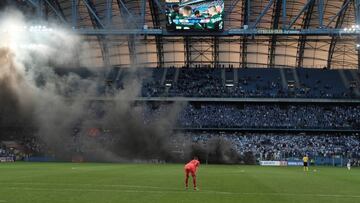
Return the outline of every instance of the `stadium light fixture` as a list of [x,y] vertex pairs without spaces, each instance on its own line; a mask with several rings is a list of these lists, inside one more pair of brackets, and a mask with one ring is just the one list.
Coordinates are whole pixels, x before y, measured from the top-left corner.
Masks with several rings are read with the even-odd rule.
[[2,37],[0,40],[0,47],[5,47],[9,48],[14,52],[25,50],[41,50],[44,48],[43,39],[44,38],[52,33],[53,29],[48,27],[45,25],[31,25],[20,22],[12,21],[8,21],[10,22],[5,22],[0,25],[0,34]]
[[360,25],[351,25],[353,26],[343,28],[343,32],[348,33],[360,32]]
[[1,30],[2,33],[6,33],[23,32],[49,32],[53,31],[53,29],[43,25],[39,25],[27,26],[23,26],[11,25],[9,26],[4,26]]
[[355,46],[355,50],[358,51],[360,50],[360,44],[356,44]]

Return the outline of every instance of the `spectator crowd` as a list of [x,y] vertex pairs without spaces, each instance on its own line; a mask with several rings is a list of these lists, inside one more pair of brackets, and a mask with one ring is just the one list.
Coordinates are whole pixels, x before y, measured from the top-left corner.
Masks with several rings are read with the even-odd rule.
[[5,145],[0,142],[0,163],[5,161],[8,162],[12,162],[16,160],[16,155],[17,151],[16,150],[7,148]]
[[303,134],[293,134],[255,133],[213,133],[209,132],[195,133],[191,132],[185,134],[186,137],[192,140],[192,142],[204,145],[210,140],[214,138],[220,138],[229,141],[234,149],[240,154],[243,154],[250,151],[258,160],[282,160],[295,157],[298,158],[307,155],[312,158],[316,157],[321,158],[340,156],[345,158],[349,158],[358,160],[360,157],[360,138],[358,134],[337,136],[326,134],[309,135]]
[[[297,81],[293,78],[281,78],[279,69],[274,69],[266,72],[260,69],[248,69],[244,72],[237,70],[230,69],[225,73],[220,69],[198,68],[186,68],[179,71],[178,77],[175,77],[175,70],[169,69],[166,75],[168,79],[161,81],[162,76],[155,76],[151,79],[143,82],[142,96],[147,97],[205,97],[236,98],[251,97],[260,98],[359,98],[359,85],[353,81],[348,81],[349,85],[344,85],[341,79],[340,74],[335,71],[325,70],[321,72],[314,70],[300,69],[296,70],[297,76]],[[237,74],[237,81],[233,78]],[[289,69],[284,69],[283,72],[289,71]],[[156,72],[156,74],[162,74],[162,72]]]
[[[193,104],[189,103],[178,113],[177,126],[184,128],[265,128],[300,129],[360,129],[360,106],[356,105],[328,105],[302,104],[296,105],[266,104],[219,104],[209,103]],[[171,111],[172,106],[164,104],[157,108],[147,110],[147,114],[151,114],[154,116],[145,115],[146,119],[156,118],[156,115],[164,115],[164,112]]]
[[0,143],[0,157],[12,157],[13,155],[13,153],[9,150],[6,148],[6,146]]

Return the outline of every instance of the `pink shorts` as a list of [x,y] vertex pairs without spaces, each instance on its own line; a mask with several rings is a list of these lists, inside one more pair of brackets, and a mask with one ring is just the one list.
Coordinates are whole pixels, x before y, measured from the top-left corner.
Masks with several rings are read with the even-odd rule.
[[185,172],[188,177],[189,173],[193,176],[196,176],[196,172],[194,168],[190,167],[186,167],[185,165]]

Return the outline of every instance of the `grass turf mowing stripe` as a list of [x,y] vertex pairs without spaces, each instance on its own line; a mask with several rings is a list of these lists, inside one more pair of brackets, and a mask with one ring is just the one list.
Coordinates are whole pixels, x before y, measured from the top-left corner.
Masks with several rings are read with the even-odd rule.
[[[143,202],[150,203],[164,203],[171,202],[188,203],[197,202],[216,203],[220,202],[229,203],[237,202],[248,203],[276,203],[280,202],[289,203],[299,203],[305,201],[311,203],[347,203],[360,202],[360,170],[356,169],[349,171],[344,168],[330,167],[318,167],[317,170],[322,172],[312,173],[304,173],[301,167],[272,167],[225,165],[202,165],[198,175],[200,191],[193,191],[191,186],[187,192],[184,185],[183,164],[104,164],[84,163],[80,164],[64,163],[14,163],[9,165],[0,165],[0,198],[8,203],[46,203],[50,202],[59,203],[96,203],[101,202],[116,203],[120,202],[135,203]],[[71,168],[82,168],[75,171]]]
[[[111,192],[134,193],[161,193],[159,194],[168,193],[185,193],[189,191],[181,190],[175,190],[177,189],[171,190],[154,191],[150,190],[126,190],[104,189],[79,189],[63,188],[59,189],[59,188],[54,189],[46,188],[37,188],[17,187],[9,187],[5,189],[18,190],[41,191],[45,191],[68,192]],[[327,197],[338,198],[360,198],[360,195],[352,195],[330,194],[305,194],[283,193],[243,193],[227,192],[217,191],[205,190],[195,191],[199,193],[218,194],[223,195],[238,195],[259,196],[257,195],[266,196],[297,196],[320,197],[324,197],[329,198]],[[190,191],[192,191],[191,188]]]
[[83,186],[106,187],[121,187],[140,188],[146,188],[157,189],[161,189],[161,187],[152,186],[136,185],[115,184],[81,184],[63,183],[42,183],[36,182],[38,183],[33,183],[27,182],[29,183],[23,182],[10,182],[6,183],[0,183],[0,185],[7,185],[11,184],[16,185],[37,185],[56,186]]

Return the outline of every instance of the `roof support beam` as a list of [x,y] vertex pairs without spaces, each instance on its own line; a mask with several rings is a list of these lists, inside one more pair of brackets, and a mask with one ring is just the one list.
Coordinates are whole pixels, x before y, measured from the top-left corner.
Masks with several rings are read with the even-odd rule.
[[[89,12],[89,15],[94,28],[101,29],[105,29],[105,26],[101,21],[98,15],[98,13],[94,4],[92,1],[93,0],[83,0],[83,1]],[[98,39],[100,44],[101,50],[105,68],[107,68],[109,71],[110,65],[110,61],[109,52],[108,41],[106,36],[97,36]]]
[[164,56],[163,41],[163,37],[161,36],[155,36],[157,52],[157,65],[159,68],[163,68],[164,66]]
[[[127,14],[128,15],[126,19],[131,19],[131,20],[136,26],[138,28],[142,29],[143,27],[144,26],[139,26],[139,25],[137,21],[135,16],[134,18],[134,16],[129,10],[126,5],[123,1],[124,0],[117,0],[117,5],[118,3],[119,10],[124,10]],[[121,15],[124,16],[124,15],[121,11]]]
[[352,0],[345,0],[340,10],[337,12],[335,16],[333,16],[329,22],[326,27],[329,27],[334,20],[338,17],[341,16],[348,7],[351,1]]
[[128,45],[130,57],[131,65],[137,67],[138,63],[137,65],[136,52],[136,44],[135,39],[136,39],[135,35],[129,35],[128,38]]
[[[242,41],[241,62],[242,62],[241,65],[242,68],[246,68],[247,66],[247,38],[249,38],[245,35],[244,37],[243,35]],[[249,20],[250,14],[249,16],[250,8],[250,0],[244,0],[243,3],[243,17],[244,21],[243,22],[243,26],[245,25],[249,25]]]
[[[358,71],[360,71],[360,51],[358,48],[357,52],[358,60],[358,64],[357,69],[358,67]],[[360,36],[357,36],[357,42],[359,45],[360,41]]]
[[162,5],[159,1],[160,0],[150,0],[149,2],[155,1],[154,2],[157,6],[161,14],[165,14],[165,12]]
[[162,25],[160,23],[158,4],[154,4],[154,2],[153,1],[149,1],[150,10],[152,18],[153,26],[157,28],[158,28]]
[[266,6],[257,18],[253,25],[252,24],[251,28],[256,28],[256,27],[261,20],[264,15],[265,15],[272,5],[274,1],[275,0],[270,0]]
[[102,56],[104,61],[104,65],[107,71],[106,71],[107,73],[110,69],[111,64],[110,61],[109,45],[108,41],[106,37],[105,37],[101,39],[102,41],[101,40],[102,52],[103,56]]
[[37,17],[42,18],[44,17],[44,7],[43,2],[44,4],[43,0],[26,0],[27,3],[31,5],[30,6],[34,7],[36,11]]
[[94,19],[96,24],[98,28],[105,28],[104,24],[101,21],[95,9],[95,5],[93,4],[92,0],[83,0],[84,3],[88,10],[91,14],[91,19]]
[[225,11],[224,18],[226,18],[233,10],[236,6],[240,0],[232,0],[230,7]]
[[58,0],[53,0],[54,3],[56,7],[56,9],[57,7],[60,13],[62,17],[63,15],[63,17],[68,23],[68,20],[64,13],[62,8],[61,5]]
[[250,21],[251,9],[251,0],[245,0],[246,2],[246,8],[245,6],[246,11],[245,16],[247,17],[246,20],[247,21],[243,21],[247,24],[245,25],[250,25]]
[[[354,4],[355,12],[355,20],[357,25],[359,25],[360,23],[360,0],[355,0]],[[357,50],[358,60],[358,71],[360,71],[360,49]],[[355,36],[357,37],[357,44],[360,44],[360,37],[359,35]]]
[[233,29],[225,30],[222,32],[170,32],[164,29],[120,29],[75,29],[74,32],[81,35],[91,35],[95,36],[100,35],[134,35],[132,34],[141,35],[156,36],[156,35],[177,37],[182,36],[270,36],[274,35],[289,36],[332,36],[336,35],[349,36],[355,36],[359,35],[359,31],[350,32],[346,32],[342,29],[319,29],[297,29],[285,30],[279,29],[279,30],[247,29]]
[[190,45],[191,47],[190,37],[187,36],[185,37],[184,38],[185,43],[184,41],[185,54],[184,52],[185,56],[185,66],[187,67],[191,67],[192,64],[191,59],[191,49]]
[[36,8],[37,6],[38,8],[38,5],[37,0],[28,0],[26,1],[32,5],[32,6]]
[[36,0],[38,1],[38,5],[36,10],[37,12],[38,17],[40,18],[44,18],[45,14],[44,9],[45,11],[44,7],[43,0]]
[[[295,67],[300,68],[303,66],[303,61],[304,57],[305,47],[307,39],[307,36],[303,35],[298,37],[300,38],[299,39],[297,53],[297,66]],[[310,23],[314,9],[315,1],[311,1],[313,2],[308,6],[307,12],[305,14],[302,25],[303,25],[302,29],[308,29],[310,25]]]
[[130,12],[125,4],[122,0],[117,0],[117,2],[119,6],[120,9],[123,8],[129,16],[129,17],[133,17],[132,13]]
[[106,27],[111,28],[112,22],[112,6],[113,0],[106,0]]
[[287,21],[287,2],[286,0],[282,0],[282,22],[283,20],[282,25],[283,25],[282,28],[285,29],[286,29]]
[[318,2],[318,10],[319,16],[318,14],[319,22],[319,27],[322,28],[323,26],[324,10],[324,0],[317,0]]
[[145,23],[145,17],[146,13],[145,15],[146,11],[146,0],[141,0],[141,22],[142,28],[144,27]]
[[78,0],[72,0],[72,21],[71,25],[72,23],[72,28],[75,29],[77,28],[78,18]]
[[[332,36],[329,48],[328,55],[327,64],[327,68],[329,69],[331,68],[332,60],[333,55],[336,47],[336,44],[339,38],[339,36]],[[346,9],[341,9],[340,15],[338,17],[336,23],[335,28],[341,28],[342,25],[344,21],[346,11],[348,7],[350,0],[348,0],[344,2],[342,7]],[[343,6],[346,5],[345,7]]]
[[241,66],[242,68],[246,68],[247,66],[247,45],[248,37],[244,36],[243,35],[242,42],[242,47],[241,62],[242,60]]
[[[156,45],[157,53],[157,66],[161,68],[164,67],[164,58],[163,41],[163,37],[161,36],[155,36]],[[159,4],[157,4],[153,1],[149,1],[149,5],[152,18],[153,26],[157,28],[158,28],[160,27],[160,23],[159,14],[160,9],[158,8]]]
[[[129,53],[130,63],[131,66],[137,66],[136,61],[137,63],[136,56],[136,51],[135,36],[140,34],[140,33],[144,31],[143,29],[135,29],[139,31],[140,32],[130,32],[126,35],[127,37],[127,41]],[[125,17],[124,12],[128,15],[128,18],[134,19],[132,14],[131,14],[126,6],[122,0],[116,0],[120,14],[120,16]],[[134,20],[135,24],[137,23]],[[127,23],[126,21],[125,23]]]
[[[44,1],[51,9],[62,22],[62,23],[67,24],[67,22],[59,4],[57,4],[58,6],[58,8],[55,8],[54,5],[50,4],[52,3],[48,1],[50,0],[44,0]],[[54,1],[57,2],[57,0]]]
[[218,68],[219,66],[219,40],[217,36],[213,37],[213,61],[212,59],[213,64],[213,68]]
[[[273,10],[274,10],[273,19],[273,23],[272,27],[274,30],[279,28],[280,15],[281,11],[282,4],[282,0],[276,0],[276,2],[275,6]],[[277,37],[278,36],[274,35],[271,38],[270,44],[269,57],[269,67],[271,68],[275,66],[275,56]]]
[[308,0],[308,1],[303,7],[297,15],[291,20],[289,25],[288,25],[287,29],[290,29],[302,14],[305,10],[307,10],[310,5],[314,3],[315,0]]

